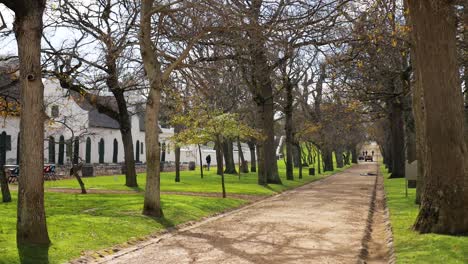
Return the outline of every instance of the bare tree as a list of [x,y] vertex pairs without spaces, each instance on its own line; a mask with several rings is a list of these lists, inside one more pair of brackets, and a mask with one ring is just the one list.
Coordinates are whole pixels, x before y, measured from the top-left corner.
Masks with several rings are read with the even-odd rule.
[[178,67],[182,67],[194,45],[203,35],[204,31],[200,30],[202,22],[199,10],[199,4],[195,4],[190,1],[166,1],[142,0],[140,19],[140,49],[146,75],[149,82],[149,92],[146,107],[145,125],[146,129],[147,178],[143,214],[158,217],[163,216],[160,200],[160,160],[159,133],[159,117],[161,101],[161,94],[164,88],[168,86],[172,72]]
[[[61,87],[78,93],[101,113],[118,122],[123,142],[126,180],[125,185],[131,187],[138,186],[136,177],[131,120],[133,113],[130,107],[142,99],[139,92],[143,87],[140,71],[140,65],[137,47],[136,25],[140,7],[133,1],[103,1],[81,2],[66,0],[59,0],[51,4],[57,6],[52,11],[48,27],[58,32],[66,30],[75,36],[71,39],[65,39],[57,45],[57,41],[49,38],[59,38],[57,34],[51,37],[45,35],[45,39],[48,46],[43,51],[50,74],[59,80]],[[109,100],[109,93],[114,100]]]

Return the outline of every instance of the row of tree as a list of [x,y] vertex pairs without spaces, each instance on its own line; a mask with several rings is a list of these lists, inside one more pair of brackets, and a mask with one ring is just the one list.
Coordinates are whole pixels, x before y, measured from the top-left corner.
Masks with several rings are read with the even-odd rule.
[[[121,0],[77,1],[66,0],[42,1],[23,0],[17,1],[1,0],[15,14],[14,28],[20,62],[21,104],[21,154],[17,235],[19,244],[49,244],[45,215],[42,172],[44,125],[42,75],[48,75],[58,79],[62,88],[78,93],[99,111],[118,121],[124,144],[127,186],[137,186],[135,171],[129,108],[136,101],[145,100],[145,116],[147,176],[143,214],[158,217],[163,215],[160,200],[160,168],[159,123],[174,123],[179,142],[203,144],[209,141],[215,142],[220,175],[224,175],[223,156],[226,162],[226,172],[235,172],[232,143],[248,142],[252,154],[256,154],[257,164],[252,164],[257,172],[259,184],[282,183],[278,174],[275,136],[285,135],[287,179],[294,180],[293,167],[316,162],[323,163],[325,170],[333,170],[333,152],[339,167],[357,157],[356,146],[370,137],[378,140],[393,178],[404,176],[405,143],[409,160],[418,159],[421,165],[421,213],[415,227],[422,232],[458,233],[466,230],[466,188],[461,182],[467,183],[464,162],[466,150],[463,138],[462,107],[452,103],[461,101],[461,88],[458,82],[460,65],[457,60],[455,9],[446,1],[433,1],[428,6],[412,1],[409,7],[398,1],[379,1],[375,2],[338,0],[317,1],[207,0],[189,1]],[[109,92],[114,97],[117,109],[101,97]],[[448,153],[452,153],[449,167],[442,163]],[[436,57],[430,47],[444,47],[450,48],[439,49]],[[436,14],[440,21],[428,21],[431,14]],[[442,119],[446,121],[442,127],[435,124]],[[440,175],[445,175],[447,180],[440,182]]]

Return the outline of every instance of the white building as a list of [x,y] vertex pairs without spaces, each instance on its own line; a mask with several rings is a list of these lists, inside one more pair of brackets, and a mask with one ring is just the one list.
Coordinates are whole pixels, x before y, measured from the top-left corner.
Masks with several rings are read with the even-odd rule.
[[[118,122],[107,116],[100,113],[83,98],[78,94],[61,88],[57,81],[44,79],[44,92],[45,112],[51,119],[45,123],[44,163],[65,164],[70,163],[73,151],[86,163],[124,163],[124,154],[122,140]],[[4,115],[0,124],[0,133],[5,132],[8,139],[6,157],[6,164],[18,164],[18,140],[20,119],[18,115]],[[135,103],[129,107],[129,111],[134,113],[131,118],[135,157],[137,163],[146,163],[145,146],[144,117],[143,111],[136,111],[143,105]],[[174,145],[171,141],[173,134],[173,128],[161,128],[160,141],[165,147],[165,162],[175,162]],[[197,146],[182,146],[181,151],[181,162],[184,163],[193,161],[199,164],[199,152]],[[19,101],[19,83],[0,89],[0,96],[10,102]],[[202,157],[204,162],[207,155],[211,155],[212,164],[216,165],[215,150],[207,146],[202,146]],[[243,153],[246,160],[250,162],[250,152],[247,145],[243,144]],[[112,104],[113,96],[100,96],[98,100],[108,100]],[[237,147],[234,146],[234,155],[237,164]],[[72,134],[75,140],[71,145]],[[133,99],[134,103],[138,99]]]

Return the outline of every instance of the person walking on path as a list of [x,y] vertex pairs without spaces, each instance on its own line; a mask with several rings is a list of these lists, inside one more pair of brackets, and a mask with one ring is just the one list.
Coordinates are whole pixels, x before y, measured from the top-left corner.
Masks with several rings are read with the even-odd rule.
[[211,158],[211,157],[209,154],[206,158],[207,168],[208,172],[210,170]]

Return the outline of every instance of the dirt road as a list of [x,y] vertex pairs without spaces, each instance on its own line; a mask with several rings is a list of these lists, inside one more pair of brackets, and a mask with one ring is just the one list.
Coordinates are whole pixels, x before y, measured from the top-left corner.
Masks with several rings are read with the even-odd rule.
[[[377,167],[375,163],[368,163],[358,165],[341,173],[325,179],[256,203],[223,216],[211,219],[181,231],[166,235],[101,260],[101,263],[201,263],[207,264],[214,263],[333,263],[360,263],[359,257],[362,253],[364,245],[371,247],[365,240],[366,229],[368,225],[369,208],[374,190],[376,176],[361,175],[370,172],[376,172]],[[380,261],[374,263],[386,263],[384,255]]]

